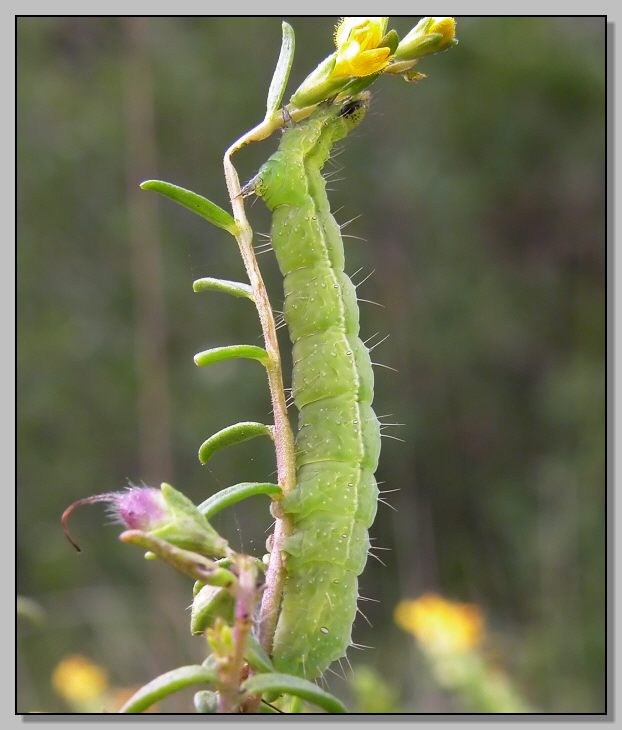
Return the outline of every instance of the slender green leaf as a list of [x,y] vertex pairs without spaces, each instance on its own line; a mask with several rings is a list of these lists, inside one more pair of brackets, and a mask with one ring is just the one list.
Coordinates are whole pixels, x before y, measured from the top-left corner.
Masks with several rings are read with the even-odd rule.
[[266,120],[271,119],[279,107],[288,81],[293,60],[295,47],[295,37],[293,28],[287,22],[282,21],[282,43],[279,56],[270,86],[267,98],[267,103]]
[[190,665],[177,668],[159,676],[138,690],[125,704],[121,709],[120,713],[141,713],[157,702],[178,691],[194,684],[210,684],[214,685],[217,681],[217,676],[215,670],[199,665]]
[[237,232],[237,226],[233,217],[226,211],[208,199],[191,191],[171,183],[157,180],[150,180],[142,182],[140,188],[147,190],[153,190],[194,212],[218,227],[225,230],[235,236]]
[[274,668],[270,659],[267,653],[253,634],[249,634],[245,654],[245,658],[252,669],[258,672],[273,672]]
[[214,453],[226,447],[236,444],[261,436],[267,436],[273,439],[273,427],[261,423],[253,422],[241,422],[225,428],[208,438],[201,446],[199,450],[199,459],[202,464],[205,465]]
[[239,282],[232,281],[209,277],[204,277],[193,282],[193,288],[194,292],[212,291],[218,291],[238,297],[242,297],[254,300],[252,289],[250,285]]
[[256,674],[242,684],[243,691],[250,695],[256,695],[271,692],[283,693],[297,696],[320,707],[330,713],[346,713],[347,709],[340,700],[309,681],[292,675],[276,673]]
[[244,482],[226,488],[221,490],[207,499],[198,506],[198,510],[209,520],[216,514],[222,510],[236,503],[254,495],[263,494],[275,498],[281,495],[281,489],[277,484],[269,483],[264,483]]
[[212,348],[198,353],[193,357],[196,365],[201,367],[225,360],[241,358],[258,360],[261,364],[266,365],[268,361],[268,355],[265,349],[257,346],[249,345],[234,345],[222,347]]

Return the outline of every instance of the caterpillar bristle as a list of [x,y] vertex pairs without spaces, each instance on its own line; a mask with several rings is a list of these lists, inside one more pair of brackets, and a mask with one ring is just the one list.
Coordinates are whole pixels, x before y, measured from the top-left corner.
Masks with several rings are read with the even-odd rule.
[[[339,174],[343,170],[342,166],[341,168],[332,170],[331,172],[327,173],[322,176],[325,181],[335,181],[335,176]],[[339,181],[343,181],[347,178],[343,177],[342,178],[338,178]]]
[[380,497],[378,497],[378,502],[383,504],[388,507],[392,510],[396,512],[398,511],[394,506],[387,501],[383,499]]
[[385,305],[372,300],[361,298],[357,298],[357,301],[360,302],[370,303],[371,304],[385,309]]
[[402,443],[406,443],[406,441],[405,440],[390,434],[382,433],[381,434],[381,438],[389,438],[387,439],[395,440]]
[[341,145],[335,145],[332,150],[330,155],[329,156],[327,161],[333,161],[343,154],[344,150],[345,152],[345,147]]
[[378,561],[384,568],[388,567],[381,558],[369,550],[368,549],[367,555]]
[[372,366],[375,366],[384,368],[390,370],[394,372],[399,373],[399,369],[398,371],[397,369],[382,363],[372,362]]
[[[357,284],[355,284],[355,288],[357,289],[363,284],[375,273],[375,269],[372,269],[366,277],[361,281]],[[361,270],[360,268],[359,271]]]
[[378,599],[373,598],[364,596],[358,593],[357,600],[361,601],[365,601],[379,603],[382,602]]
[[357,613],[359,613],[370,627],[373,628],[373,624],[371,622],[361,609],[357,606],[356,609]]
[[329,667],[326,668],[326,671],[329,672],[339,679],[345,679],[345,677],[340,676],[336,671],[329,666]]
[[350,645],[352,648],[363,651],[367,649],[375,649],[375,647],[358,643],[354,642],[351,642]]
[[345,222],[339,225],[339,228],[342,230],[355,221],[362,217],[362,214],[359,214]]
[[390,334],[387,334],[386,336],[379,341],[373,344],[369,349],[370,353],[371,352],[377,347],[383,344],[390,336]]

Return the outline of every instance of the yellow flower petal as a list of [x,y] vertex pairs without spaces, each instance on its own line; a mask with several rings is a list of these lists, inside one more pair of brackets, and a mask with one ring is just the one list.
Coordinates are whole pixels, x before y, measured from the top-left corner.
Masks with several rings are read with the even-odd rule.
[[440,33],[443,37],[443,46],[447,45],[455,38],[456,22],[453,17],[432,17],[433,22],[428,32],[431,33]]
[[107,674],[104,669],[81,655],[72,655],[64,658],[56,667],[52,675],[52,684],[57,693],[69,702],[82,702],[96,699],[101,696],[108,686]]
[[452,602],[434,594],[426,594],[415,600],[400,602],[395,611],[395,622],[403,629],[414,635],[425,650],[440,653],[460,653],[476,648],[481,642],[484,629],[483,617],[479,608],[472,604]]
[[338,53],[332,74],[332,78],[349,77],[364,77],[379,72],[389,63],[390,48],[378,48],[361,52],[358,42],[352,41],[343,48],[343,52]]
[[338,49],[350,40],[352,33],[355,39],[359,42],[363,50],[377,47],[381,39],[385,33],[388,21],[388,17],[368,17],[343,17],[335,29],[335,44]]

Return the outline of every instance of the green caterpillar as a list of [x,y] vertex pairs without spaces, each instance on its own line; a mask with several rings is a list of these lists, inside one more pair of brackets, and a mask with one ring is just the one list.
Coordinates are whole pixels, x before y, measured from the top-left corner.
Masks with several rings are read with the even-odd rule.
[[380,453],[380,426],[372,407],[374,377],[368,350],[359,338],[359,313],[355,288],[344,270],[344,249],[339,226],[331,214],[321,171],[335,142],[342,138],[364,118],[369,97],[361,95],[341,104],[326,104],[306,120],[286,130],[276,153],[266,162],[249,185],[273,212],[272,243],[284,281],[284,313],[293,347],[292,395],[299,414],[296,448],[297,487],[280,503],[294,528],[284,544],[286,574],[282,603],[274,640],[273,658],[277,670],[313,678],[321,675],[331,662],[343,656],[351,642],[351,629],[355,617],[358,594],[357,578],[366,563],[369,546],[368,530],[376,514],[378,490],[374,476]]

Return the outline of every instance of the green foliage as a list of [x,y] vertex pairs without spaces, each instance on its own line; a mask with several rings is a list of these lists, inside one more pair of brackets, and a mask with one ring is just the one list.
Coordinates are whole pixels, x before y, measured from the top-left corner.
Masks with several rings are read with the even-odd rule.
[[297,696],[331,713],[344,713],[348,711],[342,702],[332,695],[311,682],[296,676],[278,673],[266,673],[256,675],[245,681],[242,686],[243,690],[250,695],[268,693],[283,693]]
[[213,291],[227,293],[233,296],[238,297],[247,298],[253,300],[252,288],[247,284],[219,279],[210,277],[204,277],[193,282],[193,288],[194,292]]
[[252,496],[263,494],[272,497],[273,499],[281,494],[281,489],[277,484],[269,483],[265,483],[245,482],[228,487],[218,492],[207,499],[198,506],[198,510],[208,519],[222,510]]
[[262,436],[266,436],[272,439],[272,427],[256,422],[241,422],[225,428],[205,440],[199,450],[199,459],[202,464],[206,464],[214,453],[229,446],[238,444],[248,440]]
[[245,657],[251,668],[257,672],[273,672],[274,670],[271,659],[252,633],[250,634],[248,640]]
[[217,617],[225,619],[228,623],[232,623],[234,612],[234,600],[232,595],[223,587],[208,585],[204,585],[194,597],[191,610],[191,614],[190,629],[192,634],[199,634],[205,631],[206,628],[212,624]]
[[269,89],[267,97],[266,119],[271,119],[279,108],[282,100],[289,77],[294,56],[295,46],[295,36],[293,28],[286,22],[282,22],[282,43],[278,60]]
[[249,345],[234,345],[229,346],[214,348],[198,353],[194,356],[195,364],[201,367],[226,360],[238,358],[254,359],[265,365],[268,360],[268,355],[265,349],[260,347]]
[[224,210],[206,198],[186,189],[173,184],[157,180],[149,180],[141,183],[140,187],[145,190],[153,190],[181,205],[207,220],[214,225],[234,235],[236,231],[236,225],[232,216]]
[[395,688],[388,684],[376,669],[368,665],[358,665],[354,670],[349,680],[349,684],[354,697],[352,708],[353,712],[368,714],[373,713],[379,714],[384,713],[393,713],[399,711],[398,696]]
[[214,684],[217,679],[214,669],[199,665],[191,665],[177,668],[156,678],[137,691],[121,710],[122,713],[130,714],[141,713],[169,695],[189,686],[197,684]]

